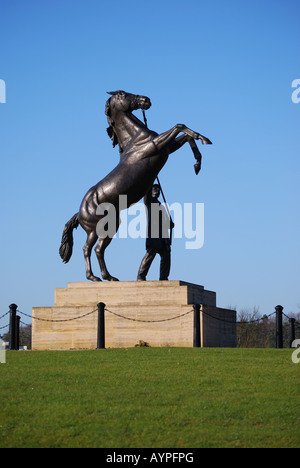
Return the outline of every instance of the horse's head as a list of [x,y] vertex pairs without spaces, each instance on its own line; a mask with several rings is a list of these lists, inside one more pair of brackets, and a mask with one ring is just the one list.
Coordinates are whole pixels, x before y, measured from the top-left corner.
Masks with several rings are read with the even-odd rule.
[[133,110],[142,109],[146,110],[150,108],[151,102],[149,98],[145,96],[131,94],[121,90],[113,92],[108,92],[112,97],[108,100],[111,112],[132,112]]
[[[106,102],[105,111],[108,120],[109,126],[107,129],[108,136],[112,139],[114,148],[119,143],[118,138],[114,129],[115,122],[115,118],[117,114],[125,113],[129,113],[135,110],[140,109],[146,110],[150,108],[151,102],[149,98],[145,96],[131,94],[121,90],[113,92],[108,92],[112,97]],[[123,150],[119,144],[121,153]]]

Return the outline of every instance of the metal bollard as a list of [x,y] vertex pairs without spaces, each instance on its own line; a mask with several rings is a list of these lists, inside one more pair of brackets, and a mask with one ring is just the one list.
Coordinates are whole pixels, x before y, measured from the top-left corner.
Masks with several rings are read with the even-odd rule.
[[283,329],[282,322],[283,312],[283,308],[281,305],[277,305],[275,308],[276,312],[276,348],[279,349],[283,348]]
[[97,349],[105,349],[105,314],[104,310],[106,305],[102,302],[101,302],[97,304],[98,310],[98,324],[97,343]]
[[193,347],[201,347],[201,343],[200,326],[200,306],[199,304],[195,304],[193,305],[194,313],[194,324],[193,343]]
[[17,307],[19,307],[15,304],[12,304],[9,306],[10,312],[10,316],[9,335],[9,350],[14,350],[19,349],[16,347],[17,345],[16,341],[17,335],[16,336],[17,331],[16,315]]

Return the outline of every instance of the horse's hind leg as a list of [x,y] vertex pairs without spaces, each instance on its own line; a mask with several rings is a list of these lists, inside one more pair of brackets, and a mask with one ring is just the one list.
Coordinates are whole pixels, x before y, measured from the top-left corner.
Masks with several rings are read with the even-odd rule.
[[119,281],[118,279],[114,277],[108,272],[104,258],[104,254],[106,249],[110,243],[114,235],[117,231],[120,225],[120,218],[118,214],[115,220],[117,222],[113,228],[112,232],[110,232],[110,235],[99,237],[99,239],[98,243],[95,248],[95,252],[98,259],[102,277],[104,280],[113,281]]
[[104,280],[113,281],[119,281],[118,279],[110,275],[110,273],[108,272],[104,258],[104,254],[105,250],[108,246],[110,243],[112,239],[111,237],[105,237],[103,238],[99,238],[98,244],[95,248],[95,252],[98,259],[102,277]]
[[96,242],[98,238],[97,232],[93,231],[88,234],[86,243],[85,244],[83,248],[85,262],[86,268],[86,276],[88,280],[95,281],[101,281],[101,279],[93,275],[93,273],[91,267],[91,253],[92,249]]

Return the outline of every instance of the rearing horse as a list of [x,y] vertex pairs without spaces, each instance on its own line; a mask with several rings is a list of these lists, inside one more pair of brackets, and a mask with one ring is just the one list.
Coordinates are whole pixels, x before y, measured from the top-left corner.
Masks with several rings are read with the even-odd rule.
[[[103,280],[118,281],[108,272],[104,258],[104,253],[113,236],[98,236],[96,228],[98,223],[104,216],[96,213],[100,204],[110,203],[114,206],[117,214],[116,227],[116,233],[120,224],[120,210],[126,208],[139,201],[149,190],[160,171],[167,161],[169,155],[177,150],[187,142],[191,145],[196,161],[195,167],[196,175],[199,171],[201,166],[201,155],[194,140],[201,140],[203,144],[212,144],[209,139],[190,129],[183,124],[178,124],[166,132],[159,134],[147,128],[146,119],[144,124],[131,112],[138,109],[146,110],[150,108],[151,104],[149,97],[131,94],[120,90],[108,93],[112,96],[106,103],[105,112],[109,125],[107,132],[113,142],[113,146],[119,145],[120,155],[120,162],[107,176],[89,190],[83,199],[78,213],[73,216],[65,225],[59,252],[61,257],[66,264],[71,259],[73,244],[73,230],[80,224],[87,234],[87,240],[83,248],[87,279],[93,281],[102,281],[92,273],[90,257],[92,249],[96,243],[95,252],[98,260]],[[127,206],[119,206],[119,195],[127,195]]]

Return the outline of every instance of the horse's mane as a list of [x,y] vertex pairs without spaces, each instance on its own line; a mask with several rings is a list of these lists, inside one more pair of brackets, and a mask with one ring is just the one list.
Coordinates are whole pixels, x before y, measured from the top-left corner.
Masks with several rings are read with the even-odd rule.
[[113,143],[113,147],[116,147],[114,146],[119,145],[120,152],[124,151],[122,150],[124,149],[120,147],[119,143],[118,138],[114,130],[114,122],[112,118],[111,117],[111,113],[110,104],[111,98],[109,98],[106,103],[105,108],[105,114],[106,114],[109,126],[107,129],[107,133],[110,138],[111,138]]

